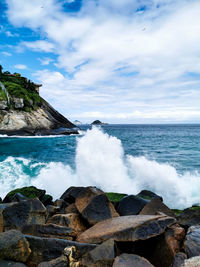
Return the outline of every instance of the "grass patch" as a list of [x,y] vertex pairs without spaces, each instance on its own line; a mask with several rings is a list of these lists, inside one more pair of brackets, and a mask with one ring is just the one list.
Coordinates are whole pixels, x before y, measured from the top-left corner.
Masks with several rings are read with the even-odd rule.
[[124,194],[118,193],[109,192],[107,193],[106,194],[109,200],[113,202],[117,202],[121,200],[123,197],[127,196],[127,194]]
[[195,206],[193,207],[188,208],[191,210],[200,210],[200,206]]
[[172,210],[176,216],[180,215],[183,211],[183,210],[176,209],[172,209]]

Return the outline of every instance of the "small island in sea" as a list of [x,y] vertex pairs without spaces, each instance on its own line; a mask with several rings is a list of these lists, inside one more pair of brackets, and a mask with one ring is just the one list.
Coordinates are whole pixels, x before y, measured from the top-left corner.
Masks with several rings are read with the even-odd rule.
[[91,125],[107,125],[109,123],[104,123],[99,120],[96,120],[92,122]]
[[13,135],[31,136],[38,135],[58,135],[62,134],[66,135],[73,134],[78,134],[77,127],[66,118],[57,111],[46,101],[41,97],[39,93],[39,89],[42,85],[33,82],[17,73],[12,74],[8,71],[2,72],[2,66],[0,66],[0,134]]

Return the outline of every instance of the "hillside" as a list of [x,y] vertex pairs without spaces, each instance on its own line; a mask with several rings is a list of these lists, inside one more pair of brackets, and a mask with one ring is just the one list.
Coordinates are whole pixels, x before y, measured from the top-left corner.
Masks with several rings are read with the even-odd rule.
[[18,73],[11,74],[9,71],[2,72],[2,67],[0,67],[0,134],[15,135],[48,135],[67,134],[78,133],[76,126],[67,119],[57,111],[47,102],[39,95],[39,88],[43,85],[36,84],[24,77],[23,77]]

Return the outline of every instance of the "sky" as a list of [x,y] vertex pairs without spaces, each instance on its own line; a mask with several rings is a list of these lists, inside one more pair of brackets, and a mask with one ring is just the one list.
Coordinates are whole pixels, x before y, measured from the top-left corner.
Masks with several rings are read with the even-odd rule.
[[76,0],[0,0],[0,63],[5,71],[18,72],[35,82],[42,83],[40,94],[65,116],[72,121],[77,119],[84,123],[90,123],[96,119],[110,123],[200,123],[200,0]]

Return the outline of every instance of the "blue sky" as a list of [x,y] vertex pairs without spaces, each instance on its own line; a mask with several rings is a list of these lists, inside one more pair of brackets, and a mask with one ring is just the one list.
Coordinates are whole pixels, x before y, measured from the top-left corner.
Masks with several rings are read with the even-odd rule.
[[191,0],[70,0],[1,0],[0,5],[1,14],[0,19],[0,62],[7,71],[18,72],[36,82],[42,82],[41,95],[68,118],[72,120],[78,119],[83,122],[90,122],[96,119],[112,123],[200,123],[200,15],[200,1]]

